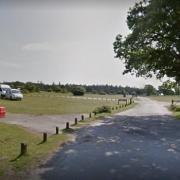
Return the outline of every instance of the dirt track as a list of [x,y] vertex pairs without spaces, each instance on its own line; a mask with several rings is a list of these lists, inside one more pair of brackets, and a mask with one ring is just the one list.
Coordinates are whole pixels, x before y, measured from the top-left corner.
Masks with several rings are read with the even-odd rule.
[[[66,122],[70,122],[72,125],[74,122],[75,117],[77,117],[80,121],[81,116],[80,114],[62,115],[38,115],[40,116],[32,115],[13,114],[6,114],[8,115],[0,121],[5,122],[11,124],[15,124],[20,125],[33,131],[40,132],[46,132],[50,134],[51,134],[55,133],[55,129],[57,125],[60,129],[64,129],[65,127]],[[85,117],[88,115],[84,114]]]

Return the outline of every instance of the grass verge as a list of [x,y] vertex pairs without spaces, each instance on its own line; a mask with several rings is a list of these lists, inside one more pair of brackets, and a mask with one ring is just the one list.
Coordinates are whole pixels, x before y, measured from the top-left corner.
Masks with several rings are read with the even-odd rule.
[[70,126],[73,128],[75,128],[75,130],[79,128],[81,128],[85,126],[87,126],[98,120],[104,119],[105,118],[109,116],[111,116],[117,113],[130,109],[136,106],[137,104],[138,103],[133,103],[127,106],[122,105],[118,106],[113,106],[112,108],[114,109],[110,112],[112,113],[104,113],[96,114],[96,116],[92,116],[91,118],[87,118],[84,120],[80,120],[77,125],[73,124]]
[[[2,123],[0,123],[0,134],[1,132],[0,141],[0,165],[1,163],[0,170],[0,179],[6,178],[10,176],[11,177],[16,177],[21,176],[22,172],[30,168],[28,167],[33,167],[36,163],[44,159],[47,155],[51,153],[55,150],[61,145],[69,139],[69,137],[67,134],[53,135],[49,137],[48,136],[48,141],[46,143],[42,143],[42,136],[38,134],[30,132],[22,128],[15,125],[11,125]],[[21,142],[27,143],[28,147],[28,151],[26,155],[21,156],[20,153],[20,143],[23,143]]]

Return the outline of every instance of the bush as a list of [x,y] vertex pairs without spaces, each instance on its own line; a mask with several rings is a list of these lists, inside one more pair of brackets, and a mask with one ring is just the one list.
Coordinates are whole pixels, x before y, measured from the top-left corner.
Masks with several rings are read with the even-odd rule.
[[99,107],[94,110],[93,113],[99,114],[102,113],[111,113],[111,107],[109,106],[101,106],[103,107]]
[[176,106],[175,110],[176,112],[180,112],[180,106]]
[[84,88],[80,86],[77,86],[73,88],[72,91],[73,95],[76,96],[83,96],[85,93],[85,88]]
[[177,111],[175,112],[180,112],[180,106],[172,105],[170,106],[170,110]]

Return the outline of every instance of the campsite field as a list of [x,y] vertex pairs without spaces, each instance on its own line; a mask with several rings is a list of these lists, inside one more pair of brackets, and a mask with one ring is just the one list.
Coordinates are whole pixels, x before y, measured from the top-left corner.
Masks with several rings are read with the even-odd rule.
[[26,94],[24,95],[24,99],[21,101],[13,101],[4,99],[0,99],[0,105],[1,105],[5,106],[8,112],[22,114],[30,114],[39,115],[50,114],[48,115],[55,114],[64,114],[83,113],[92,112],[95,108],[101,106],[105,105],[109,105],[109,106],[117,104],[117,99],[115,102],[115,98],[122,98],[121,94],[116,96],[106,95],[88,95],[81,97],[75,97],[70,94],[50,93],[33,93],[31,94]]

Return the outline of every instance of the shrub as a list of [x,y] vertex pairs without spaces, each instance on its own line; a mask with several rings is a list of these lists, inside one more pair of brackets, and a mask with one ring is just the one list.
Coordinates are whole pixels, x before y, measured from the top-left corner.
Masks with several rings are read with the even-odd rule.
[[171,105],[170,108],[170,110],[175,110],[175,105]]
[[180,106],[176,106],[175,110],[176,112],[180,112]]
[[76,96],[83,96],[85,93],[85,88],[84,88],[80,86],[77,86],[73,88],[72,91],[73,95]]
[[178,112],[180,111],[180,106],[172,105],[170,106],[170,110],[172,110]]
[[98,107],[92,112],[97,114],[104,113],[111,113],[111,107],[109,106],[101,106],[103,107]]

